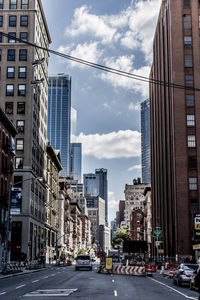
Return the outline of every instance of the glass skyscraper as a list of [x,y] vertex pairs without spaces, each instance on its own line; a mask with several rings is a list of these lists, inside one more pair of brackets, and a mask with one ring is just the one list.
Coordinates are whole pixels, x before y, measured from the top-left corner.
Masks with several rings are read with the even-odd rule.
[[71,155],[70,166],[70,172],[74,179],[79,181],[81,184],[82,176],[82,144],[80,143],[71,143],[70,151]]
[[95,170],[95,174],[89,173],[91,174],[84,174],[84,194],[89,194],[92,196],[99,196],[105,200],[105,220],[106,226],[108,223],[108,190],[107,173],[107,169],[100,168],[102,169],[97,169]]
[[70,148],[71,126],[71,76],[63,74],[59,74],[54,76],[49,76],[48,101],[48,129],[47,127],[48,134],[48,138],[51,144],[55,149],[59,149],[61,153],[61,161],[63,170],[60,173],[60,175],[65,177],[70,175]]
[[141,156],[142,166],[142,182],[145,183],[151,183],[151,167],[150,148],[150,104],[149,99],[147,99],[141,103],[141,150],[142,158]]

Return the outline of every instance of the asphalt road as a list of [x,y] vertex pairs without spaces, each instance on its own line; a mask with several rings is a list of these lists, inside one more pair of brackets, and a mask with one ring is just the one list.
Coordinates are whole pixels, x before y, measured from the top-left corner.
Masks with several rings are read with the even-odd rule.
[[93,300],[110,300],[114,299],[125,300],[163,300],[198,299],[198,295],[196,291],[191,291],[185,287],[178,287],[172,284],[172,280],[162,277],[158,274],[154,274],[153,277],[146,277],[119,275],[97,274],[97,266],[94,266],[93,271],[79,270],[81,271],[75,271],[74,266],[69,267],[54,267],[47,270],[0,280],[0,300],[20,299],[27,300],[31,299],[46,300],[61,299],[70,298],[68,299]]

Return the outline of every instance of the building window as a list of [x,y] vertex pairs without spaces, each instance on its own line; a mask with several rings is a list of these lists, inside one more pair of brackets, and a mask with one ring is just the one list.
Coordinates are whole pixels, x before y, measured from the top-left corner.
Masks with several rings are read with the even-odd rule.
[[13,49],[8,49],[7,56],[7,60],[10,61],[15,61],[15,50]]
[[3,16],[0,16],[0,27],[4,26],[3,25]]
[[3,9],[3,0],[0,0],[0,9]]
[[29,7],[29,0],[21,0],[21,9],[28,9]]
[[28,33],[26,32],[20,32],[20,40],[24,41],[28,41]]
[[16,41],[16,33],[14,32],[10,32],[9,35],[8,39],[8,43],[15,43]]
[[10,4],[9,8],[12,9],[17,9],[17,0],[10,0]]
[[189,177],[189,190],[197,190],[197,178],[195,177]]
[[193,75],[185,75],[185,83],[186,87],[193,87],[194,84],[193,79]]
[[189,169],[196,169],[197,165],[197,162],[196,157],[189,157]]
[[27,61],[27,50],[26,49],[22,49],[20,50],[19,51],[19,60],[22,61]]
[[18,87],[18,96],[26,96],[26,85],[24,84],[19,84]]
[[16,125],[16,126],[18,133],[24,133],[24,131],[25,121],[23,120],[17,120]]
[[15,68],[13,67],[7,67],[7,78],[14,78],[15,72]]
[[6,102],[5,105],[5,110],[6,114],[13,114],[13,102]]
[[17,105],[17,114],[25,114],[25,102],[18,102]]
[[185,55],[185,67],[192,67],[193,66],[192,55]]
[[24,139],[16,139],[16,150],[21,151],[25,150],[24,149]]
[[195,115],[187,115],[187,126],[190,127],[195,126]]
[[183,2],[184,8],[190,8],[190,0],[183,0],[184,4]]
[[0,33],[0,43],[2,43],[2,33]]
[[15,160],[15,169],[23,169],[23,158],[21,157],[16,157]]
[[17,23],[17,16],[9,16],[9,26],[12,27],[16,27]]
[[19,67],[18,70],[18,77],[21,78],[26,78],[26,67]]
[[189,148],[194,147],[196,147],[196,137],[193,135],[189,136],[188,137],[188,146]]
[[14,85],[13,84],[10,84],[6,85],[6,96],[14,96]]
[[0,49],[0,60],[1,62],[2,53],[2,49]]
[[192,37],[190,36],[185,36],[184,39],[184,46],[187,47],[191,47],[192,45]]
[[28,16],[21,16],[20,19],[20,26],[23,27],[27,27],[28,25]]
[[194,107],[194,95],[192,94],[187,94],[186,97],[186,106],[189,107]]
[[184,29],[191,29],[191,15],[184,15]]

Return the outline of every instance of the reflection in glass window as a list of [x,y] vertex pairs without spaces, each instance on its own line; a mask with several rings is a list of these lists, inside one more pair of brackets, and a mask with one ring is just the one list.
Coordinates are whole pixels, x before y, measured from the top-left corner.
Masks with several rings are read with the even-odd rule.
[[24,133],[24,131],[25,121],[23,120],[17,120],[16,125],[16,126],[18,133]]
[[6,102],[5,105],[5,110],[6,114],[13,114],[13,102]]
[[25,102],[18,102],[17,105],[17,114],[25,114]]
[[14,96],[14,85],[12,84],[8,84],[10,85],[6,85],[6,96]]
[[25,150],[24,149],[24,139],[16,139],[16,150],[21,151]]
[[21,157],[16,157],[15,162],[15,169],[23,169],[23,158]]
[[26,94],[26,85],[24,84],[19,84],[18,87],[18,96],[25,96]]

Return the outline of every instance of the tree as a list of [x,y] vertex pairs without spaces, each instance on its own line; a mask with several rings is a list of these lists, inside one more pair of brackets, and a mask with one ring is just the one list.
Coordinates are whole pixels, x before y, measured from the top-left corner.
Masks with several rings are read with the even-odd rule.
[[129,231],[128,233],[129,228],[128,226],[125,226],[121,227],[116,231],[114,236],[112,240],[112,244],[113,248],[115,248],[125,241],[130,240],[131,240],[131,235]]

